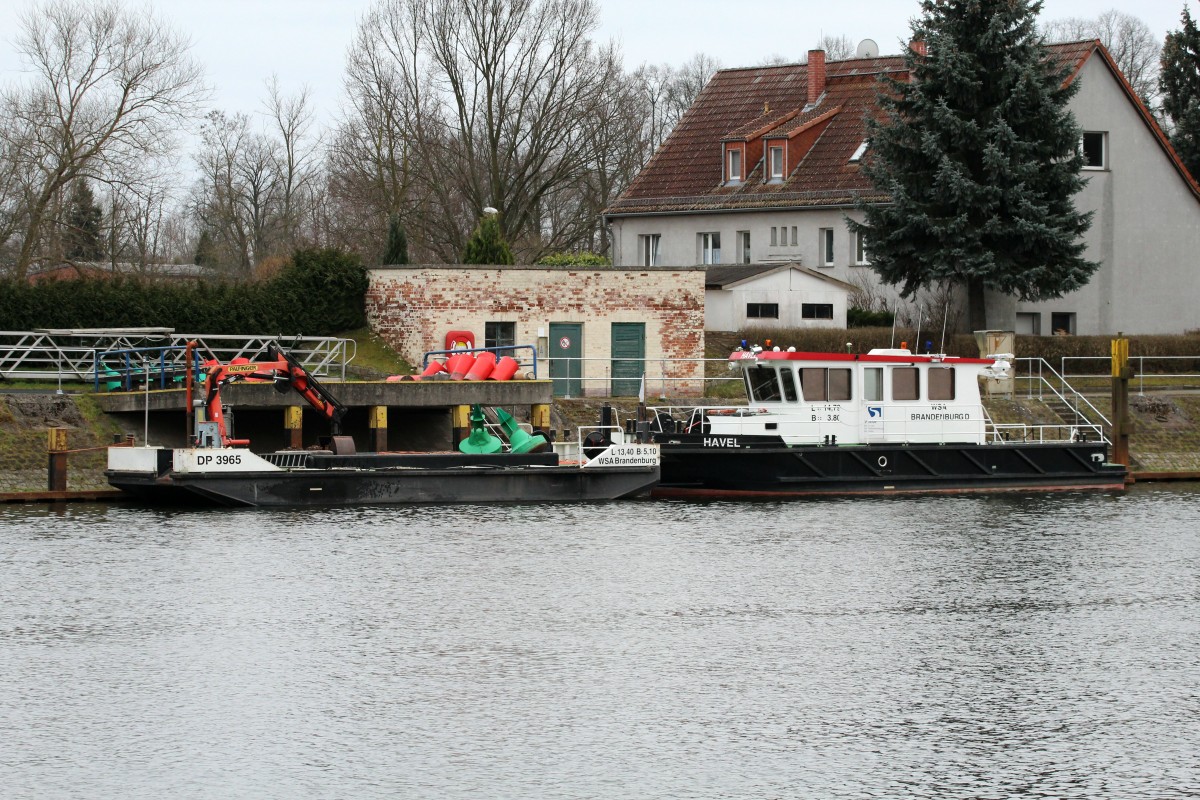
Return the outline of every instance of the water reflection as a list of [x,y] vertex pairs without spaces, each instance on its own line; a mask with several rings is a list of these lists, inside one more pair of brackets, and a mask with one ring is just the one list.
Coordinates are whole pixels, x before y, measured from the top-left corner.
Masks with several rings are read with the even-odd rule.
[[0,566],[6,602],[0,607],[0,777],[6,796],[237,797],[1084,797],[1183,796],[1200,791],[1194,743],[1200,739],[1200,581],[1200,494],[1195,487],[1137,488],[1124,496],[923,498],[747,504],[626,503],[608,506],[399,508],[164,513],[125,507],[0,508]]

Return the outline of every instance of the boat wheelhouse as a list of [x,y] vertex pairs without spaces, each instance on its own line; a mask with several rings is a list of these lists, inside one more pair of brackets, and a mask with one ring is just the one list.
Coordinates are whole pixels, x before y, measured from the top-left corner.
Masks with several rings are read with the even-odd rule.
[[906,349],[874,350],[866,355],[739,350],[730,357],[731,366],[742,370],[749,404],[745,408],[698,410],[708,421],[700,423],[712,434],[778,435],[788,445],[835,443],[856,444],[891,442],[986,442],[988,418],[980,398],[979,379],[1003,375],[1007,365],[1003,360],[912,354]]

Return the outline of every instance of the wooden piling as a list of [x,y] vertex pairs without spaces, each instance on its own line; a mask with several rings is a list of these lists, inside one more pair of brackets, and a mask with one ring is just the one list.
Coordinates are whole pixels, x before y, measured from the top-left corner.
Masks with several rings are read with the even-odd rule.
[[47,449],[48,453],[48,478],[47,489],[51,492],[65,492],[67,488],[67,428],[56,427],[48,429]]

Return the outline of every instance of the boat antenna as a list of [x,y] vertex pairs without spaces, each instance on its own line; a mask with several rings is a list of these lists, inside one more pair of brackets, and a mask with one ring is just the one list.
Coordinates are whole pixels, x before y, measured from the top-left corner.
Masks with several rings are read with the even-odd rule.
[[898,312],[898,299],[894,302],[893,313],[893,319],[891,336],[891,340],[889,345],[889,349],[894,349],[896,319]]
[[941,340],[939,348],[939,352],[944,355],[946,351],[944,345],[946,329],[948,317],[948,299],[944,306],[943,313],[943,328]]
[[919,312],[918,325],[916,331],[916,348],[918,355],[920,348],[920,337],[921,325],[923,321],[923,308],[919,308]]

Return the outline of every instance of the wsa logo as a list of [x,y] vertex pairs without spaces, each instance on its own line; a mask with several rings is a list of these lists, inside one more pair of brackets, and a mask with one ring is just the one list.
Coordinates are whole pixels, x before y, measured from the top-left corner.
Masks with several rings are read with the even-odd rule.
[[870,418],[882,418],[882,406],[867,406],[868,413]]

